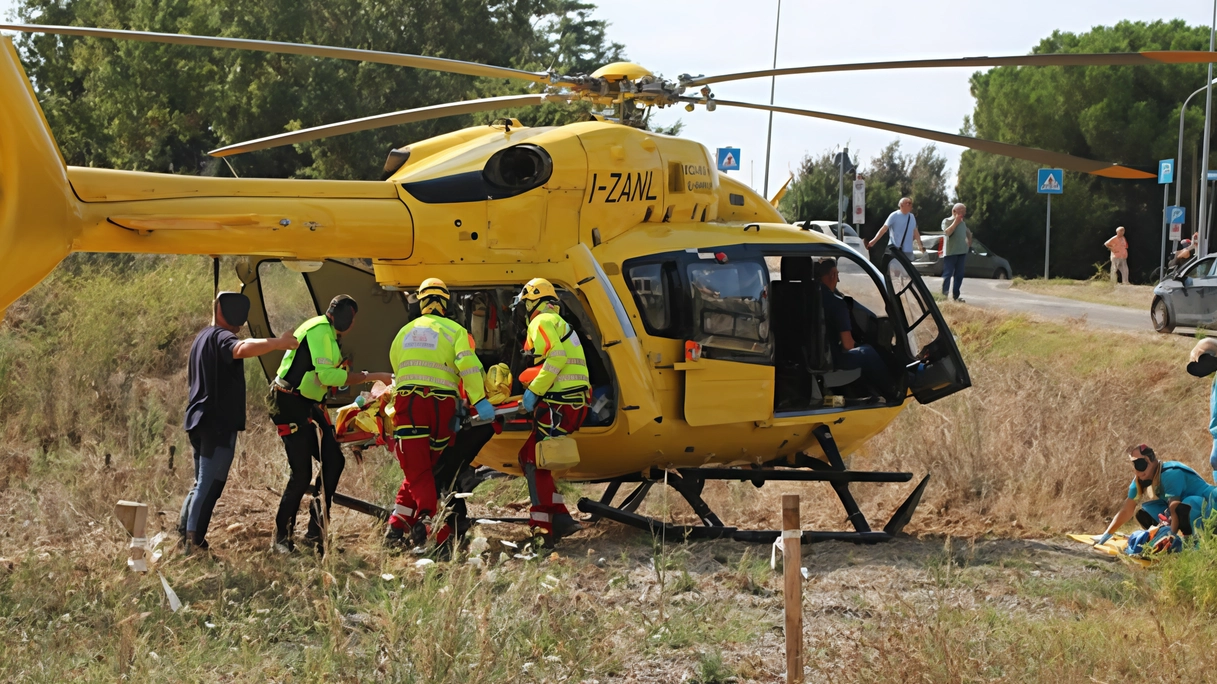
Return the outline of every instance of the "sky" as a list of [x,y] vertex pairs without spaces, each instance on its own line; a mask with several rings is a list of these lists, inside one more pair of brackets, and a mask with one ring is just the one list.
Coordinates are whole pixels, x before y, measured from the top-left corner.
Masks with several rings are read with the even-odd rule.
[[[974,0],[860,0],[828,3],[786,0],[782,3],[777,55],[777,67],[891,60],[1025,54],[1056,29],[1076,33],[1125,20],[1185,19],[1191,25],[1207,25],[1212,21],[1213,3],[1209,0],[1060,0],[1053,2]],[[601,0],[596,16],[609,22],[608,37],[625,45],[627,58],[671,79],[684,73],[709,75],[772,68],[777,0],[671,2],[667,0]],[[774,104],[838,113],[957,133],[974,106],[967,81],[975,69],[952,68],[862,73],[789,76],[777,79]],[[775,191],[805,156],[846,146],[866,162],[896,138],[907,153],[921,148],[928,141],[837,123],[775,113],[770,168],[769,195]],[[700,107],[693,114],[674,107],[655,113],[651,121],[665,126],[681,119],[684,135],[710,147],[741,147],[741,170],[730,174],[762,192],[768,113],[722,107],[711,113]],[[720,99],[769,103],[770,78],[726,83],[712,88]],[[953,179],[963,147],[940,144]],[[1145,160],[1111,160],[1150,164]]]
[[[1059,0],[1052,2],[977,0],[858,0],[834,3],[787,0],[782,2],[777,67],[887,60],[1025,54],[1055,29],[1078,33],[1123,20],[1185,19],[1191,25],[1206,25],[1212,21],[1213,3],[1208,0]],[[624,44],[627,57],[656,73],[673,79],[683,73],[712,75],[772,67],[774,54],[774,33],[778,0],[591,0],[598,5],[595,15],[609,23],[609,39]],[[856,116],[957,133],[974,106],[967,81],[974,70],[953,68],[862,73],[789,76],[777,80],[774,103]],[[847,147],[864,164],[895,138],[907,153],[919,149],[926,141],[838,123],[775,113],[768,194],[773,194],[806,155]],[[741,170],[730,174],[763,192],[767,113],[721,107],[710,113],[699,107],[694,113],[675,107],[654,113],[652,121],[662,126],[683,121],[683,136],[700,141],[710,148],[741,147]],[[712,88],[718,98],[768,103],[770,79],[724,83]],[[953,179],[963,147],[939,144]],[[15,0],[0,0],[0,16],[10,16]],[[1143,164],[1147,160],[1110,160]]]

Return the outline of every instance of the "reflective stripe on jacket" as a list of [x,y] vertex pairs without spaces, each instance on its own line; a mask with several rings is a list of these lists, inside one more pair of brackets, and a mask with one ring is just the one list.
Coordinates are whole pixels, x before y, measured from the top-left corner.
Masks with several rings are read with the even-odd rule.
[[529,323],[525,349],[534,351],[536,360],[542,363],[541,370],[527,389],[542,397],[548,393],[558,393],[580,388],[589,388],[590,384],[585,354],[580,339],[571,326],[556,313],[549,311],[535,316]]
[[[334,329],[327,318],[322,315],[307,320],[295,330],[294,335],[298,342],[303,344],[307,339],[307,347],[311,357],[312,369],[304,374],[297,389],[301,395],[314,401],[321,401],[326,397],[326,387],[340,387],[347,384],[348,372],[339,366],[342,362],[341,352]],[[276,376],[285,380],[294,362],[297,350],[290,350],[284,355]]]
[[389,357],[395,372],[395,389],[412,386],[437,388],[454,392],[463,385],[469,404],[475,404],[485,397],[483,368],[475,352],[475,345],[471,335],[459,323],[443,317],[427,314],[410,321],[399,331],[391,346]]

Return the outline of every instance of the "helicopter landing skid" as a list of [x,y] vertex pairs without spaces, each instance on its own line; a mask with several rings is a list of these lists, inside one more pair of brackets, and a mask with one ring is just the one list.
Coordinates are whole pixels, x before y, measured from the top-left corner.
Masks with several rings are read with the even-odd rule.
[[[912,473],[860,471],[847,471],[828,426],[821,426],[812,431],[830,462],[800,456],[791,468],[685,468],[666,472],[655,468],[645,475],[637,474],[608,480],[608,486],[598,502],[584,497],[578,504],[579,511],[590,514],[589,521],[605,518],[673,539],[702,540],[727,538],[748,543],[771,543],[782,534],[777,530],[741,530],[724,524],[700,496],[706,480],[750,481],[759,486],[765,481],[822,481],[830,484],[840,499],[854,531],[803,531],[802,542],[843,541],[871,544],[893,540],[910,520],[920,502],[930,476],[926,475],[881,530],[872,530],[849,490],[850,482],[907,482],[912,480]],[[665,481],[683,497],[702,521],[702,525],[682,525],[670,523],[636,513],[637,508],[655,483]],[[618,506],[612,503],[622,484],[635,482],[639,484]]]

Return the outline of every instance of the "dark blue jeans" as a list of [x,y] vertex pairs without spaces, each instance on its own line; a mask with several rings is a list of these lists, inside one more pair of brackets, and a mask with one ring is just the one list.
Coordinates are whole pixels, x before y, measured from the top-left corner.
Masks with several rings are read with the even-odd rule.
[[237,433],[233,432],[215,436],[202,428],[188,432],[194,452],[195,484],[184,500],[181,511],[179,530],[184,536],[189,535],[193,544],[202,543],[208,530],[214,508],[223,491],[234,456]]
[[835,355],[834,364],[838,370],[846,370],[861,369],[862,377],[872,389],[882,392],[886,390],[890,382],[887,369],[882,359],[876,350],[868,344],[862,344],[848,351],[840,351]]
[[[964,275],[966,254],[943,256],[943,277],[942,292],[944,296],[948,296],[948,290],[951,289],[950,295],[957,300],[960,296],[960,290]],[[952,289],[951,286],[952,278],[954,278],[954,284]]]

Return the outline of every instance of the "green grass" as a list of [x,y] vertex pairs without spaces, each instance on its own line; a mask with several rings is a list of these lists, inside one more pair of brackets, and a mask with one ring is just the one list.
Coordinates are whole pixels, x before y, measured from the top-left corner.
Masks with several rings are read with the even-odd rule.
[[1112,285],[1105,272],[1094,279],[1081,281],[1061,278],[1053,278],[1046,281],[1041,278],[1030,279],[1018,277],[1012,281],[1012,288],[1034,293],[1067,298],[1086,302],[1140,309],[1148,312],[1152,299],[1152,285]]

